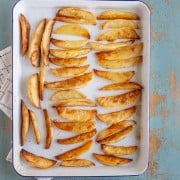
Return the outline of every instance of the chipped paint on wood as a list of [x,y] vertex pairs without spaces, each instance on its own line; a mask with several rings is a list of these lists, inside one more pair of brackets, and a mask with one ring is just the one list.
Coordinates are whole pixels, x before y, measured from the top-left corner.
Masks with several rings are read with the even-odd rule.
[[172,93],[173,98],[180,98],[180,85],[177,81],[176,74],[173,70],[173,72],[171,72],[170,79],[170,85]]

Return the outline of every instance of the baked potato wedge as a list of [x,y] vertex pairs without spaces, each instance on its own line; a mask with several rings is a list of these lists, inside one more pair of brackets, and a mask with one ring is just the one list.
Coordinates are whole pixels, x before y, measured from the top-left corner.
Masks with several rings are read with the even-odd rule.
[[94,136],[95,136],[97,131],[95,130],[97,129],[92,129],[94,130],[85,133],[79,134],[75,136],[69,138],[63,139],[57,139],[57,141],[59,144],[63,144],[65,145],[78,143],[86,141],[90,139]]
[[41,100],[43,100],[44,92],[44,88],[45,74],[45,66],[42,64],[40,68],[39,77],[39,96]]
[[70,160],[63,160],[60,165],[60,166],[69,167],[84,167],[95,166],[95,165],[92,161],[85,159],[74,159]]
[[78,147],[68,151],[64,153],[60,154],[55,157],[57,160],[68,160],[76,158],[83,154],[87,152],[92,148],[93,142],[91,139],[90,141],[89,141]]
[[93,156],[101,163],[108,166],[114,166],[126,164],[131,162],[133,160],[131,159],[118,157],[110,155],[106,155],[93,153]]
[[86,73],[77,77],[75,77],[70,79],[59,81],[45,83],[45,88],[55,90],[64,90],[76,88],[80,88],[85,86],[92,81],[93,77],[93,73],[91,71],[90,73]]
[[22,149],[20,153],[21,157],[23,157],[23,159],[24,159],[33,166],[41,169],[46,169],[51,167],[55,165],[57,161],[43,157],[29,152],[23,149]]

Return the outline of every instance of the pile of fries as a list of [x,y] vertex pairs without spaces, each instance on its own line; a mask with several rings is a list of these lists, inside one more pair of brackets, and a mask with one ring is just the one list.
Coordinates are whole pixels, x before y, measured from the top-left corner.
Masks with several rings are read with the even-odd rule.
[[[46,129],[46,139],[44,148],[49,149],[53,142],[53,134],[54,128],[75,133],[74,136],[63,139],[57,139],[57,143],[65,145],[80,143],[84,143],[76,148],[54,155],[51,159],[34,154],[24,149],[20,152],[21,157],[33,166],[44,169],[52,167],[60,160],[60,166],[73,167],[82,167],[95,166],[95,162],[85,159],[79,158],[83,154],[89,152],[93,145],[95,145],[93,138],[97,134],[96,141],[101,147],[103,154],[92,153],[94,159],[105,165],[112,166],[130,163],[133,159],[121,156],[134,154],[137,149],[137,145],[123,146],[117,146],[112,144],[120,141],[128,136],[133,132],[136,121],[132,120],[128,120],[136,113],[137,107],[134,105],[140,97],[142,86],[136,82],[131,81],[136,72],[132,71],[121,71],[121,68],[133,67],[141,63],[143,59],[141,55],[143,47],[143,42],[134,43],[141,38],[136,30],[140,28],[137,22],[140,18],[137,14],[130,12],[126,12],[115,10],[111,10],[103,12],[97,16],[90,11],[72,7],[60,8],[53,19],[43,19],[39,22],[30,40],[30,24],[24,15],[20,13],[21,45],[21,51],[22,57],[28,53],[28,57],[32,66],[38,68],[40,73],[32,74],[27,81],[29,102],[36,108],[36,111],[41,111],[44,115],[44,121]],[[38,120],[35,113],[27,107],[25,102],[21,99],[21,145],[25,145],[29,129],[30,123],[32,123],[37,144],[41,144],[41,134],[38,127]],[[112,83],[99,88],[99,91],[105,91],[130,90],[129,92],[117,95],[97,97],[96,101],[88,98],[87,95],[82,93],[78,89],[84,87],[93,81],[95,75],[99,77],[112,82]],[[44,89],[57,90],[51,95],[50,100],[54,102],[51,108],[55,108],[59,116],[67,120],[63,122],[57,119],[52,120],[47,109],[42,109],[41,102],[45,100],[44,93]],[[101,25],[102,32],[96,39],[96,41],[91,41],[91,34],[85,27],[78,24],[95,26],[98,20],[105,20]],[[88,71],[91,64],[83,65],[87,60],[87,54],[92,52],[96,50],[97,62],[104,70],[93,69],[95,71]],[[62,40],[52,38],[52,34],[61,35],[72,35],[82,38],[79,40]],[[64,80],[49,82],[45,82],[45,76],[47,69],[53,75],[60,78],[68,78]],[[102,122],[110,126],[98,132],[96,131],[96,118]],[[109,113],[101,114],[97,111],[97,106],[107,109],[120,108],[118,111],[113,111]],[[54,29],[54,24],[59,21],[67,23],[60,26]],[[55,68],[49,68],[50,63],[61,67]],[[91,107],[91,109],[73,108],[78,106],[85,107]],[[54,49],[50,49],[50,44],[57,47]]]

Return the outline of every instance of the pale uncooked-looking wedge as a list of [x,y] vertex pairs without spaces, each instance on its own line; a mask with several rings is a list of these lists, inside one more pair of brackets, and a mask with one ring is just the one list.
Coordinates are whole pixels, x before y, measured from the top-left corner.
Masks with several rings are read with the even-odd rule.
[[40,68],[39,77],[39,96],[41,100],[43,100],[44,92],[44,88],[45,74],[45,66],[42,64]]
[[92,161],[85,159],[74,159],[70,160],[63,160],[60,165],[60,166],[69,167],[84,167],[95,166],[95,165]]
[[125,155],[129,155],[134,153],[137,149],[137,146],[119,146],[107,145],[103,144],[102,146],[101,144],[101,148],[105,154],[117,156]]
[[123,83],[117,83],[111,84],[104,86],[98,90],[106,90],[104,91],[111,90],[135,90],[142,89],[142,86],[135,82],[127,82]]
[[83,64],[87,61],[87,55],[86,57],[76,58],[71,58],[67,59],[61,58],[49,58],[49,61],[53,64],[54,64],[58,66],[71,67],[75,66],[79,66]]
[[97,18],[97,19],[101,20],[108,19],[112,20],[110,19],[125,19],[134,20],[138,20],[140,19],[138,15],[136,13],[124,11],[112,10],[107,10],[109,11],[105,11],[100,14]]
[[95,136],[97,131],[96,130],[95,128],[94,130],[84,133],[68,138],[64,139],[57,139],[57,142],[60,144],[65,144],[65,145],[78,143],[86,141],[90,139],[94,136]]
[[93,77],[93,73],[91,71],[90,73],[86,73],[80,76],[65,80],[52,82],[49,82],[45,84],[45,88],[50,89],[52,89],[57,90],[55,89],[63,90],[76,88],[80,88],[85,86],[92,81]]
[[64,99],[82,99],[87,97],[84,95],[84,94],[77,90],[73,89],[69,90],[61,90],[54,92],[50,98],[50,100],[55,101],[61,100]]
[[23,149],[22,149],[20,153],[21,157],[22,157],[29,163],[33,166],[41,169],[46,169],[51,167],[55,165],[56,163],[56,161],[54,160],[43,157],[29,152]]
[[51,42],[51,43],[58,47],[66,49],[79,49],[85,46],[89,41],[88,39],[86,40],[76,40],[72,41],[66,40],[61,40],[53,39],[52,37]]
[[57,34],[59,34],[72,35],[86,37],[84,38],[90,39],[90,35],[89,31],[85,28],[81,26],[77,25],[63,25],[61,26],[56,29],[55,29],[54,33]]
[[60,122],[54,121],[54,125],[58,128],[65,131],[68,131],[76,133],[85,133],[93,130],[94,128],[95,130],[95,122],[90,122],[92,121],[88,122]]
[[134,75],[135,73],[134,71],[120,72],[119,72],[103,71],[94,69],[95,74],[100,77],[102,78],[116,82],[122,83],[127,82],[129,82]]
[[29,47],[29,51],[28,55],[31,62],[32,66],[39,67],[40,63],[40,59],[41,55],[40,47],[43,34],[46,22],[46,19],[42,19],[37,26],[35,31],[33,35],[32,36],[31,42]]
[[113,41],[119,39],[137,39],[141,38],[139,36],[134,29],[127,27],[121,27],[121,28],[109,30],[108,31],[101,34],[100,34],[96,40],[99,41],[105,41],[103,40],[109,41]]
[[76,158],[85,153],[89,151],[91,148],[93,144],[93,141],[91,140],[78,147],[68,151],[64,153],[60,154],[56,156],[56,159],[61,160],[68,160]]
[[98,101],[99,105],[105,108],[114,108],[118,107],[125,108],[133,104],[137,101],[141,94],[141,90],[136,90],[126,93],[114,96],[110,96],[102,97],[97,98],[97,103]]
[[99,58],[98,60],[98,64],[105,68],[113,69],[124,68],[136,66],[137,64],[141,63],[143,59],[142,56],[136,56],[138,57],[134,57],[127,59],[119,59],[111,60],[107,60],[103,58]]
[[130,107],[130,108],[118,111],[104,114],[97,114],[97,118],[102,121],[109,124],[111,123],[115,124],[113,123],[117,123],[123,120],[130,118],[136,111],[136,106],[132,106],[134,107]]
[[132,126],[136,124],[136,122],[132,120],[123,120],[123,121],[113,124],[107,128],[99,132],[99,133],[96,140],[98,142],[120,131],[121,131],[130,126]]
[[143,43],[138,43],[132,46],[129,46],[123,47],[113,51],[105,52],[99,52],[95,54],[99,57],[98,58],[110,60],[125,59],[126,59],[138,56],[142,51],[143,47]]
[[94,157],[101,163],[108,166],[114,166],[126,164],[131,162],[132,160],[133,159],[123,158],[122,158],[110,155],[106,155],[93,153]]
[[95,116],[96,116],[97,112],[96,110],[88,110],[78,109],[66,108],[62,107],[58,107],[56,108],[58,113],[61,117],[72,121],[83,122],[90,121],[94,120]]
[[57,58],[65,58],[63,59],[75,58],[75,57],[84,55],[88,54],[91,50],[90,48],[81,48],[83,49],[78,49],[64,50],[54,49],[50,49],[50,51],[49,51],[51,55]]
[[89,66],[90,65],[84,65],[86,66],[75,67],[71,67],[55,68],[51,68],[50,71],[53,75],[63,77],[71,77],[78,76],[83,74],[88,70]]

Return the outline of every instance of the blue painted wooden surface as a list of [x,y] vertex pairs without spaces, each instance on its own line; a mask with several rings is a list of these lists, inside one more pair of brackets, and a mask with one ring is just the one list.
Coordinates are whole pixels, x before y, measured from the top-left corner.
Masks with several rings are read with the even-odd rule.
[[[150,7],[152,15],[151,24],[152,25],[151,32],[152,41],[151,46],[151,86],[150,97],[151,101],[150,104],[151,108],[150,127],[150,163],[148,170],[142,175],[134,177],[111,177],[99,178],[104,180],[135,179],[143,179],[152,180],[156,179],[171,180],[176,180],[180,179],[180,142],[179,138],[180,134],[180,79],[180,38],[179,34],[180,30],[180,0],[143,0]],[[0,180],[11,179],[17,180],[22,179],[33,179],[31,178],[23,178],[17,175],[13,170],[12,165],[4,160],[11,146],[11,126],[10,122],[4,114],[0,111]],[[15,0],[0,0],[0,50],[11,44],[10,43],[11,35],[11,7]],[[75,179],[88,180],[92,178],[67,178],[70,179]],[[66,178],[58,178],[62,180]],[[91,179],[97,179],[96,177]]]

